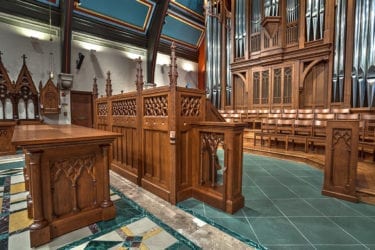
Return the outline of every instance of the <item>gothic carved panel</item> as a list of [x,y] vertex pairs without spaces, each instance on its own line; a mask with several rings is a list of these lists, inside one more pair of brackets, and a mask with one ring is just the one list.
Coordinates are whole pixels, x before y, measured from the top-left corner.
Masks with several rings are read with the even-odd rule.
[[53,79],[49,79],[43,88],[41,81],[39,86],[40,92],[40,101],[41,113],[44,114],[58,114],[60,111],[61,107],[60,102],[59,91],[58,87],[56,87],[52,80]]
[[13,134],[15,123],[16,122],[1,122],[0,125],[0,155],[3,155],[15,153],[15,149],[11,142]]
[[19,105],[16,113],[18,119],[39,119],[39,114],[38,110],[39,104],[38,93],[29,71],[26,65],[26,57],[24,54],[23,59],[23,64],[18,76],[15,87],[15,105]]
[[108,104],[106,103],[99,103],[98,102],[97,107],[98,116],[107,116],[108,114]]
[[112,115],[117,116],[136,116],[136,100],[135,98],[133,99],[129,99],[114,101],[112,103]]
[[168,116],[168,96],[166,95],[162,95],[164,96],[158,96],[148,97],[144,98],[144,115],[147,116]]
[[220,146],[223,150],[224,137],[224,133],[216,133],[202,132],[200,135],[201,151],[201,155],[200,160],[201,158],[200,169],[200,185],[208,185],[213,187],[223,185],[223,178],[224,168],[220,163],[218,150]]
[[[96,182],[97,182],[94,169],[96,158],[95,154],[91,154],[80,157],[61,159],[51,162],[50,166],[51,170],[51,186],[53,205],[53,212],[54,216],[60,216],[79,211],[90,206],[94,206],[98,203],[97,198]],[[91,186],[86,191],[90,190],[90,192],[80,196],[80,188],[82,185]],[[55,189],[66,190],[62,196],[62,192],[54,192]],[[60,205],[64,202],[64,206]]]
[[199,96],[181,96],[181,116],[194,117],[198,117],[200,114],[201,101],[201,97]]

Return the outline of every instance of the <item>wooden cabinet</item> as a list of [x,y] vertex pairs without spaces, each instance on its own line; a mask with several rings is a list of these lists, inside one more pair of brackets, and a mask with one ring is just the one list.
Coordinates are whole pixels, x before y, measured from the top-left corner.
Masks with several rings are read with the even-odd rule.
[[41,113],[45,115],[52,114],[59,114],[60,112],[61,107],[60,102],[59,91],[58,87],[55,86],[52,80],[53,79],[49,79],[43,88],[41,81],[39,85],[40,97],[40,103]]

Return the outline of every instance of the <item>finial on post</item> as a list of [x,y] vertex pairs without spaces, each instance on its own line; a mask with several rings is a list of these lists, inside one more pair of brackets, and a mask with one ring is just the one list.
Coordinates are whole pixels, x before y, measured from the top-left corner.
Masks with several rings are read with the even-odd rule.
[[136,87],[137,91],[139,91],[143,90],[143,80],[142,65],[142,61],[140,56],[137,60],[136,58],[136,68],[137,72],[136,77]]
[[172,42],[171,47],[171,52],[170,61],[171,59],[170,68],[169,76],[170,80],[170,86],[177,86],[177,80],[178,76],[177,67],[176,61],[175,50],[176,47],[174,42]]
[[106,87],[106,94],[107,98],[108,96],[112,96],[112,86],[110,76],[110,71],[107,72]]
[[96,99],[98,98],[98,88],[97,83],[97,79],[94,75],[93,82],[93,98]]

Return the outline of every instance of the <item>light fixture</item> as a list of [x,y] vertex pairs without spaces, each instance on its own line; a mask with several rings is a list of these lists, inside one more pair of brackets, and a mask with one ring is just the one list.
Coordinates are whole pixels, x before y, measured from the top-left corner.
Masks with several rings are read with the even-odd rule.
[[181,68],[182,66],[182,69],[188,72],[190,72],[194,71],[194,65],[192,63],[188,62],[183,62]]
[[52,29],[52,22],[51,11],[51,7],[49,4],[49,32],[50,36],[49,41],[50,45],[49,62],[49,78],[52,79],[54,78],[53,68],[54,62],[53,51],[52,53],[53,48],[53,44]]

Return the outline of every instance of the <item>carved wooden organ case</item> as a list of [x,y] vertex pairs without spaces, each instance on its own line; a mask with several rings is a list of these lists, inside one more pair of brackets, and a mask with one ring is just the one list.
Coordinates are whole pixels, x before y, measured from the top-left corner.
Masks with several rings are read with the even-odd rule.
[[230,1],[220,0],[206,1],[206,89],[213,104],[219,108],[249,109],[258,108],[268,109],[289,107],[294,108],[347,107],[362,108],[375,106],[375,57],[369,51],[375,46],[374,29],[375,19],[370,17],[375,10],[375,2],[367,0],[350,1],[344,0],[333,1],[323,0],[234,0]]

